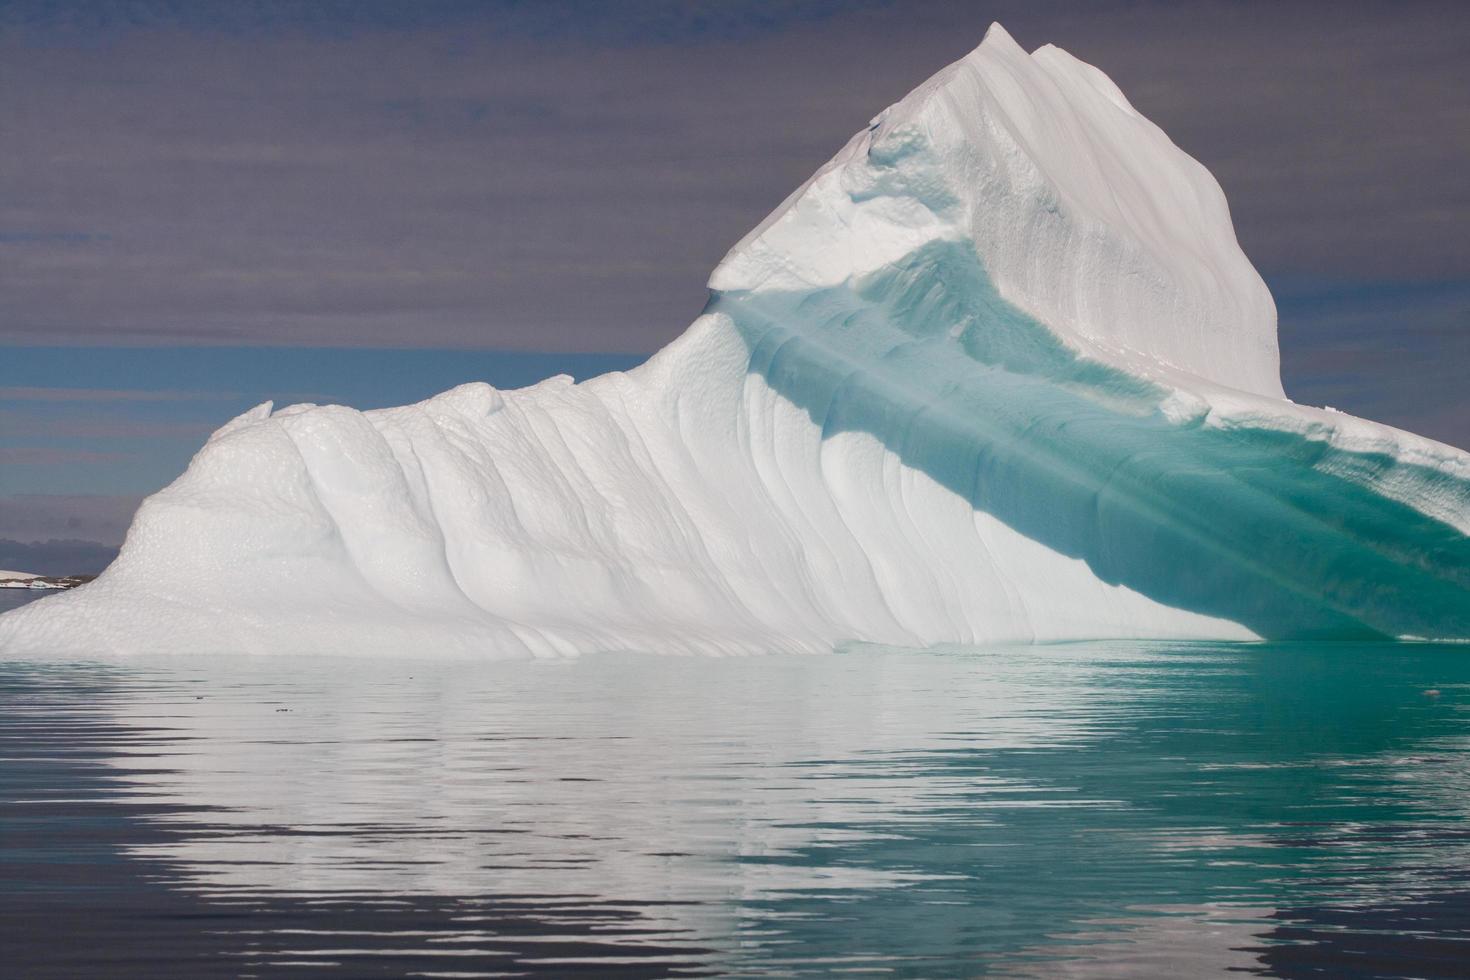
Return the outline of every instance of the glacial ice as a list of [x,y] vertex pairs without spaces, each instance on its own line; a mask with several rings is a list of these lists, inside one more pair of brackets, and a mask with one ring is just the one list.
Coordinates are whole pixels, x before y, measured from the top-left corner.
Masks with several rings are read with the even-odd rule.
[[1132,637],[1222,639],[1393,636],[1470,639],[1470,455],[1406,432],[1285,400],[1279,378],[1274,302],[1236,241],[1223,194],[1211,175],[1136,111],[1104,73],[1049,45],[1028,56],[997,24],[978,48],[882,113],[729,253],[711,276],[709,306],[684,334],[637,369],[575,383],[561,376],[515,392],[470,383],[416,405],[364,413],[340,406],[259,406],[216,431],[177,481],[142,504],[119,558],[93,583],[0,616],[0,651],[24,655],[166,652],[226,652],[556,656],[607,650],[720,653],[830,650],[847,640],[907,645]]

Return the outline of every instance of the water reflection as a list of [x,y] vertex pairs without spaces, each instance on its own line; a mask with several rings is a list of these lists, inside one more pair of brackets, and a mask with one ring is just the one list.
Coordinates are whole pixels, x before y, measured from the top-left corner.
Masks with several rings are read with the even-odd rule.
[[86,973],[84,956],[135,947],[140,975],[184,961],[181,975],[298,972],[310,964],[345,963],[358,975],[688,974],[793,975],[879,970],[890,976],[1173,976],[1239,969],[1257,973],[1459,976],[1470,933],[1466,883],[1470,672],[1463,649],[1428,646],[1077,646],[907,652],[860,648],[829,657],[698,660],[629,656],[527,664],[204,659],[83,665],[2,664],[7,920],[41,974]]

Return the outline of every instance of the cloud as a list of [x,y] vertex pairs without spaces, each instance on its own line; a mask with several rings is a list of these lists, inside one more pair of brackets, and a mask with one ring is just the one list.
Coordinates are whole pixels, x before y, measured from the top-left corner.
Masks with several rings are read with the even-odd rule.
[[129,458],[130,454],[117,452],[67,449],[51,447],[0,447],[0,465],[13,466],[51,466],[60,465],[114,463]]
[[103,234],[79,232],[31,231],[0,230],[0,246],[33,245],[80,245],[109,240],[110,236]]
[[[90,416],[81,418],[31,418],[26,420],[25,429],[28,438],[36,440],[85,439],[187,440],[191,445],[202,443],[207,436],[219,427],[219,421],[164,419],[134,419],[116,416]],[[10,451],[0,447],[0,455]],[[91,459],[73,461],[97,461]]]
[[23,235],[106,228],[94,241],[30,241],[7,256],[1,341],[34,343],[244,343],[648,352],[678,333],[703,306],[705,277],[724,252],[882,107],[975,44],[994,17],[1030,47],[1052,40],[1110,71],[1137,105],[1216,172],[1229,194],[1243,245],[1268,273],[1385,279],[1470,277],[1470,58],[1470,22],[1454,4],[944,3],[894,4],[690,3],[478,5],[333,5],[131,4],[127,30],[115,5],[91,4],[0,36],[0,89],[27,96],[0,101],[0,130],[7,134],[0,227]]
[[0,386],[0,401],[77,402],[163,402],[186,401],[229,400],[239,397],[238,393],[227,392],[78,388],[19,386]]

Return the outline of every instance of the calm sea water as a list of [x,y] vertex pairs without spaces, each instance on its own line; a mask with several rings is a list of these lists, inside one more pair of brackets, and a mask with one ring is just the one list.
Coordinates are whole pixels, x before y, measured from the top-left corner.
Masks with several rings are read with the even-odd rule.
[[1426,645],[1195,645],[1130,643],[911,652],[858,648],[823,657],[717,660],[622,656],[511,664],[216,658],[58,664],[0,662],[0,972],[21,977],[311,976],[338,965],[350,976],[1190,976],[1201,975],[1466,977],[1470,960],[1470,648]]

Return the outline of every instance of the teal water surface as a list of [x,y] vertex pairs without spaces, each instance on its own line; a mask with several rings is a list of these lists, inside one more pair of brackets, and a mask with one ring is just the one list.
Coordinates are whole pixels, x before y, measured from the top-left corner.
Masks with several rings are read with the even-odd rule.
[[191,658],[89,663],[0,663],[0,819],[6,958],[26,976],[305,976],[336,965],[352,976],[676,975],[945,977],[950,976],[1466,976],[1470,950],[1470,648],[1448,645],[1326,643],[1238,645],[1117,643],[911,652],[858,647],[827,656],[710,660],[627,655],[532,663]]

